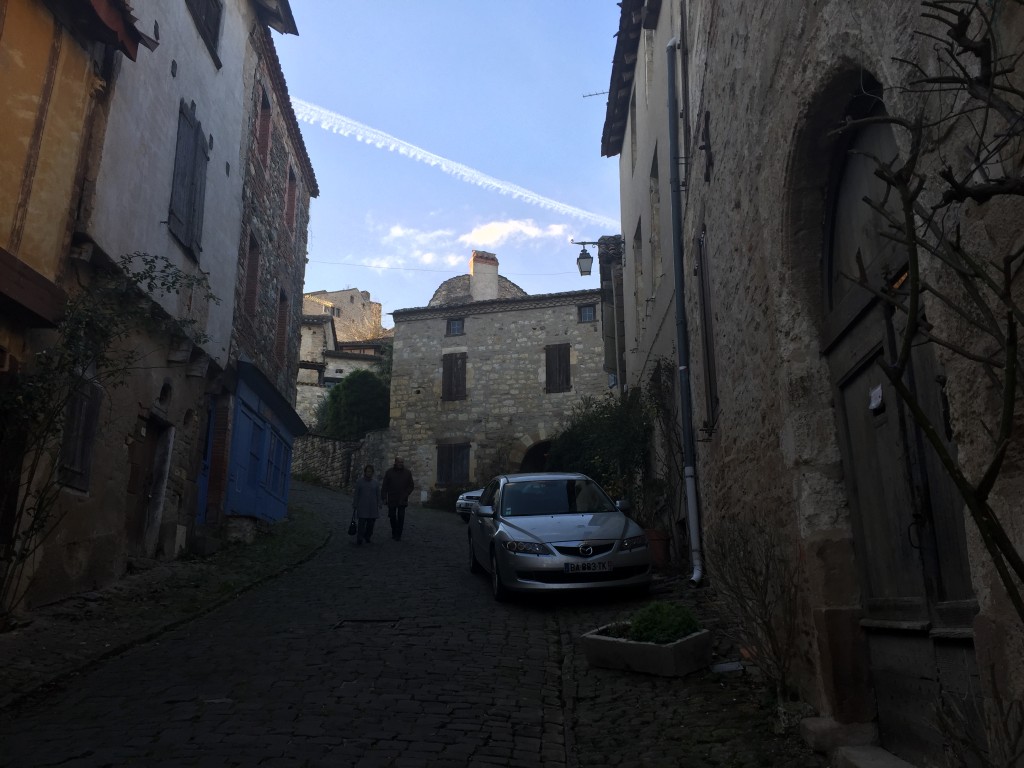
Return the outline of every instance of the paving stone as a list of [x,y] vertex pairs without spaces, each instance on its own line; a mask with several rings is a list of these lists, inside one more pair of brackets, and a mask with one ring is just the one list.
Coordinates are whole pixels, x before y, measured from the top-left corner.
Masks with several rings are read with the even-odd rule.
[[[353,548],[337,512],[351,506],[342,494],[294,482],[292,518],[273,545],[234,549],[226,557],[157,565],[108,589],[36,611],[23,628],[0,636],[0,657],[13,660],[0,679],[0,766],[47,764],[81,765],[452,766],[481,765],[566,768],[655,765],[821,768],[825,765],[793,734],[775,735],[766,696],[743,670],[722,676],[704,672],[678,681],[588,667],[578,637],[594,627],[626,617],[643,602],[635,596],[578,594],[494,603],[486,579],[469,574],[464,562],[465,525],[453,513],[410,507],[405,540]],[[651,598],[685,600],[714,624],[713,608],[701,590],[690,590],[683,579],[667,579]]]

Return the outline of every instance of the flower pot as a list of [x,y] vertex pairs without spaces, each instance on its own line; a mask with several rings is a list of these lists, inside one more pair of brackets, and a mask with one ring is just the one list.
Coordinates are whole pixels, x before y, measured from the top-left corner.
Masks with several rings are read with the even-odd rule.
[[613,669],[618,669],[670,677],[680,677],[709,666],[711,659],[711,636],[708,630],[701,630],[668,644],[635,641],[602,634],[613,625],[606,625],[581,636],[587,660],[591,666]]

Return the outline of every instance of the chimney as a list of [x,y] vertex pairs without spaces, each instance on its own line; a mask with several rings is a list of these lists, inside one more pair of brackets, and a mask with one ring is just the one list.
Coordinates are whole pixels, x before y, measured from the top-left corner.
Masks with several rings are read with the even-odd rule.
[[493,300],[498,298],[498,261],[494,253],[473,250],[470,262],[470,294],[473,301]]

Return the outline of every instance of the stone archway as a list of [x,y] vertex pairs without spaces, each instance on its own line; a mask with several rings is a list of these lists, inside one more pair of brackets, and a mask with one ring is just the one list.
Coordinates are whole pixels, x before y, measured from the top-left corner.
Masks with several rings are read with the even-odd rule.
[[[954,497],[943,474],[930,469],[932,459],[897,397],[874,362],[893,357],[890,311],[871,293],[851,283],[848,275],[864,268],[869,279],[882,280],[882,265],[898,270],[904,257],[885,234],[884,221],[862,199],[880,200],[886,191],[875,176],[872,157],[890,159],[899,155],[899,145],[890,125],[878,122],[836,135],[830,131],[844,120],[886,115],[881,84],[860,69],[841,73],[820,96],[797,134],[789,168],[792,197],[788,206],[792,287],[814,320],[803,338],[816,340],[818,372],[806,391],[832,394],[827,406],[829,422],[795,448],[839,457],[836,492],[843,505],[828,523],[814,501],[801,493],[798,510],[811,583],[821,584],[814,607],[820,677],[827,702],[838,720],[869,719],[874,709],[883,746],[912,762],[939,762],[944,752],[930,712],[940,690],[969,696],[967,681],[976,676],[973,645],[969,639],[972,599],[962,521],[952,513]],[[914,355],[911,385],[925,403],[938,401],[932,349],[920,344]],[[797,415],[822,404],[807,396],[789,402]],[[863,694],[854,697],[838,683],[853,676]],[[797,466],[803,480],[811,479],[814,466]]]
[[520,462],[519,472],[539,472],[545,470],[547,457],[551,444],[551,440],[543,440],[533,444],[525,453]]
[[785,174],[786,206],[784,217],[785,301],[796,310],[779,319],[780,351],[788,385],[783,389],[781,406],[786,414],[785,458],[796,479],[795,509],[809,584],[816,585],[808,596],[815,641],[816,690],[804,692],[816,700],[822,713],[842,722],[869,722],[876,716],[869,676],[867,649],[861,629],[861,592],[829,369],[826,358],[819,353],[825,319],[821,267],[825,244],[826,199],[840,140],[832,134],[854,94],[863,91],[863,70],[849,65],[826,76],[818,93],[811,98],[796,124]]

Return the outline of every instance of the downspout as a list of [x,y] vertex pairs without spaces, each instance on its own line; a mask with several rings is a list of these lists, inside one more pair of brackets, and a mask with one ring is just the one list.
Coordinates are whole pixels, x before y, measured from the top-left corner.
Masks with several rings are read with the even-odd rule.
[[[679,132],[680,116],[676,91],[676,52],[680,39],[686,40],[686,16],[684,7],[681,17],[681,38],[673,38],[666,47],[668,96],[670,174],[672,219],[672,250],[675,263],[676,327],[678,358],[679,390],[688,534],[693,570],[689,582],[696,587],[703,580],[703,561],[699,513],[695,475],[695,447],[689,370],[690,354],[685,308],[684,251],[682,232],[682,205],[679,167],[683,161],[679,151]],[[688,126],[688,84],[684,82],[683,91],[687,104],[683,122]]]
[[609,262],[609,272],[611,281],[612,295],[612,302],[614,330],[614,341],[615,367],[616,385],[617,393],[621,396],[623,392],[623,381],[624,377],[621,368],[621,354],[618,329],[619,325],[618,308],[618,298],[616,288],[616,260],[621,266],[621,255]]

